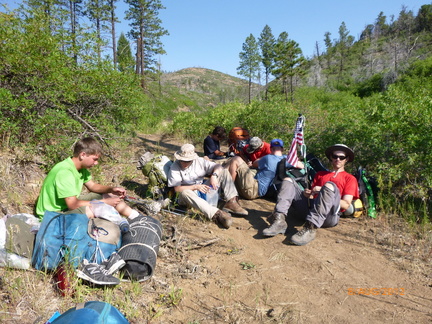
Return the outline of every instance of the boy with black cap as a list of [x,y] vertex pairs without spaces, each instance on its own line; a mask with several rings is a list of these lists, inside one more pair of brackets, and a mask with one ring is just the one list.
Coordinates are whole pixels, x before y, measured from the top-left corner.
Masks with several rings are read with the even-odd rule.
[[[306,189],[302,192],[299,186],[290,178],[285,178],[280,189],[274,211],[270,218],[272,222],[271,226],[263,231],[264,236],[273,236],[279,234],[284,234],[287,228],[287,224],[285,218],[291,206],[293,207],[298,215],[302,215],[306,220],[304,227],[291,238],[291,243],[298,245],[304,245],[313,240],[316,236],[316,229],[322,227],[332,227],[337,225],[340,217],[340,212],[351,209],[353,200],[358,199],[359,195],[358,184],[356,178],[352,175],[345,171],[345,163],[354,161],[354,153],[350,148],[343,144],[336,144],[326,149],[325,153],[331,164],[331,171],[321,171],[316,174],[310,190]],[[313,198],[313,204],[311,209],[308,208],[308,199]]]

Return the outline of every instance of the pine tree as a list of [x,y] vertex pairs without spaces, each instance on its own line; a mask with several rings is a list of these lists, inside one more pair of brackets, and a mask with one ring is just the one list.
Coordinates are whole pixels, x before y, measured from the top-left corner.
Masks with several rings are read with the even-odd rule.
[[[31,17],[37,17],[37,19],[42,19],[49,27],[52,34],[61,37],[61,48],[63,51],[74,59],[75,63],[86,60],[83,53],[83,48],[87,46],[87,52],[92,51],[92,44],[88,44],[92,37],[91,34],[81,28],[80,22],[84,15],[82,0],[28,0],[23,3],[28,5],[27,12]],[[42,11],[45,15],[40,15]]]
[[124,34],[125,33],[121,33],[120,37],[119,37],[117,50],[116,52],[118,65],[117,63],[117,66],[120,72],[133,72],[134,70],[134,57],[133,57],[129,41],[127,39]]
[[242,51],[239,55],[240,59],[240,64],[237,69],[237,73],[242,76],[248,79],[248,98],[249,104],[251,101],[251,96],[252,80],[257,79],[259,75],[261,56],[260,56],[257,42],[254,36],[251,33],[246,39],[242,47]]
[[261,51],[261,58],[262,58],[261,62],[264,68],[265,78],[265,87],[266,85],[265,99],[267,100],[268,91],[267,87],[268,85],[270,72],[272,67],[275,53],[274,54],[275,39],[273,35],[270,26],[266,25],[263,30],[258,41]]
[[88,18],[94,25],[96,30],[96,34],[97,40],[96,49],[99,60],[101,59],[102,47],[104,43],[102,36],[102,32],[109,29],[108,23],[110,20],[110,8],[108,4],[103,0],[87,0],[85,14]]
[[416,19],[417,29],[418,32],[426,31],[428,32],[432,31],[432,5],[430,4],[424,4],[426,5],[422,5],[418,12]]
[[153,71],[157,62],[154,56],[158,54],[165,54],[160,38],[165,35],[168,35],[168,31],[161,27],[161,20],[158,18],[159,10],[165,9],[160,0],[127,0],[125,1],[129,6],[129,10],[126,11],[126,19],[131,21],[129,25],[133,28],[127,34],[129,38],[136,40],[137,47],[136,62],[136,72],[141,78],[141,86],[146,89],[145,72],[147,70]]
[[272,73],[276,78],[282,82],[282,91],[285,95],[285,98],[288,103],[288,93],[290,93],[291,102],[293,101],[294,83],[295,77],[303,75],[304,71],[303,65],[304,65],[306,61],[303,56],[298,43],[292,40],[288,39],[288,33],[282,32],[279,36],[276,42],[274,64],[272,68]]
[[110,18],[109,25],[110,23],[112,45],[113,55],[113,63],[116,68],[117,65],[117,57],[116,32],[115,25],[118,21],[115,11],[116,7],[115,4],[117,0],[108,0],[108,2],[110,13]]
[[345,65],[346,61],[348,60],[349,50],[352,45],[354,41],[354,37],[349,35],[349,30],[347,30],[345,22],[342,22],[339,28],[339,38],[336,43],[335,46],[339,60],[338,81],[338,85],[340,81],[341,83],[343,73],[344,73],[346,68]]

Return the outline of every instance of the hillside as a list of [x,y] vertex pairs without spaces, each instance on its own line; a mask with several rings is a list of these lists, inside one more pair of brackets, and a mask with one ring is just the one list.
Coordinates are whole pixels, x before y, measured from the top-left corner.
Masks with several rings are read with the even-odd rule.
[[[212,107],[218,104],[234,101],[247,102],[248,96],[248,82],[240,78],[234,77],[224,73],[204,68],[187,68],[174,72],[166,73],[162,74],[161,79],[162,85],[173,90],[175,89],[192,100],[196,102],[201,106],[208,107]],[[257,95],[262,87],[254,82],[252,90],[253,96]]]

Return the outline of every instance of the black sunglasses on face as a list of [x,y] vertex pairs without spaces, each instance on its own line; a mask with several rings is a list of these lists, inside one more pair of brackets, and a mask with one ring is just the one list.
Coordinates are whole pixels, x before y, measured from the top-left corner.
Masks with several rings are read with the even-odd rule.
[[338,155],[332,155],[332,159],[336,160],[338,159],[342,161],[346,159],[347,157],[348,156]]

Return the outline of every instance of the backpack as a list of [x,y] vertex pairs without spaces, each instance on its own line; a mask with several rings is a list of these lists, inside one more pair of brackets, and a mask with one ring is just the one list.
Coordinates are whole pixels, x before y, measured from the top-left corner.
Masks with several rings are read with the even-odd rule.
[[129,322],[123,314],[115,307],[108,303],[100,301],[90,301],[83,303],[77,304],[77,306],[69,309],[61,315],[57,312],[46,322],[49,324],[64,324],[81,323],[104,324],[108,323],[113,324],[128,324]]
[[170,168],[173,163],[167,156],[160,154],[155,155],[150,152],[146,152],[139,158],[137,169],[142,171],[142,172],[148,179],[148,196],[154,197],[155,199],[163,197],[168,193],[169,189],[167,186],[168,175]]
[[366,215],[372,218],[376,218],[376,207],[378,188],[377,183],[375,179],[367,176],[366,170],[361,166],[359,166],[356,172],[353,174],[356,178],[358,182],[360,200],[362,201]]
[[69,263],[73,268],[77,268],[84,258],[92,262],[100,263],[108,257],[121,246],[121,238],[119,226],[109,221],[99,218],[94,218],[89,220],[85,214],[65,214],[54,212],[46,211],[36,237],[32,258],[32,264],[35,269],[46,271],[54,270],[63,262]]
[[248,144],[250,139],[250,135],[248,130],[241,127],[235,127],[230,130],[228,138],[228,143],[230,152],[232,152],[236,155],[237,155],[242,151],[243,147],[247,145]]
[[282,183],[283,179],[287,177],[291,177],[299,186],[302,191],[309,186],[312,182],[315,175],[318,171],[327,171],[323,164],[314,154],[311,153],[306,156],[306,161],[305,165],[306,169],[290,168],[286,168],[286,158],[284,158],[278,162],[276,170],[276,174],[270,186],[266,196],[271,197],[276,197]]

